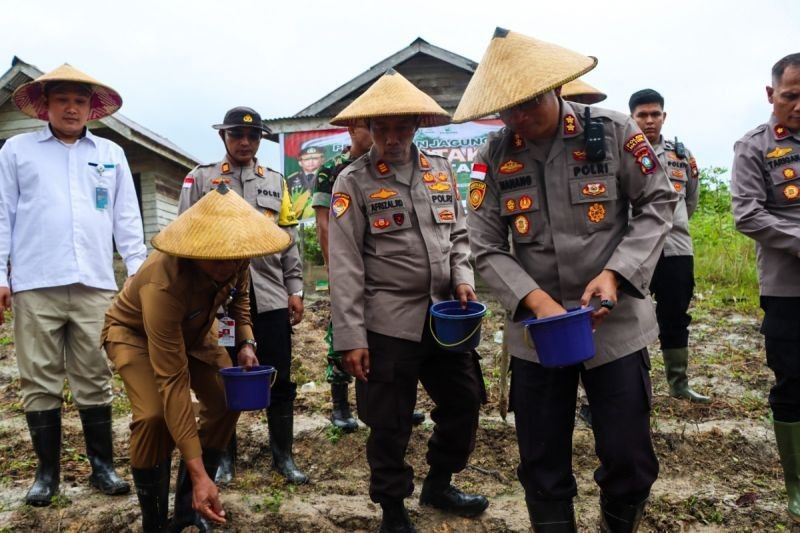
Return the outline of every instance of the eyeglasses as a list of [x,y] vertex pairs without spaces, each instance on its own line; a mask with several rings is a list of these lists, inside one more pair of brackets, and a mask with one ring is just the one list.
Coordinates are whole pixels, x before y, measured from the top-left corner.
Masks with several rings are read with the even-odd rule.
[[243,129],[230,129],[226,131],[226,136],[227,136],[234,140],[239,140],[246,136],[248,140],[255,142],[261,139],[261,132],[258,130],[248,128],[247,130]]

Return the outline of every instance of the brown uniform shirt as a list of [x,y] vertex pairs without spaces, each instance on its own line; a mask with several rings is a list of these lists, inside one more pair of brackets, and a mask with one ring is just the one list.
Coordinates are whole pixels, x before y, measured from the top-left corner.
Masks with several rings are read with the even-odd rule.
[[223,180],[233,190],[241,196],[254,208],[277,219],[277,223],[292,236],[293,244],[281,253],[251,259],[251,278],[255,294],[255,311],[259,313],[288,307],[288,295],[303,290],[302,265],[299,250],[296,243],[297,235],[295,228],[297,224],[284,180],[280,173],[255,163],[247,167],[236,167],[225,160],[213,164],[197,166],[185,179],[179,200],[179,214],[182,213]]
[[332,198],[329,231],[330,249],[335,251],[330,258],[331,296],[335,351],[367,348],[367,330],[393,337],[415,341],[421,340],[429,303],[450,299],[455,287],[464,283],[474,287],[474,276],[468,261],[469,250],[463,211],[450,165],[443,157],[422,153],[413,145],[410,176],[399,172],[391,165],[377,159],[374,149],[349,165],[335,181]]
[[622,285],[630,294],[620,291],[617,306],[595,333],[596,356],[585,364],[589,368],[610,362],[642,348],[656,339],[658,331],[652,302],[645,296],[666,235],[670,228],[677,197],[643,134],[629,116],[592,106],[592,117],[605,125],[606,160],[594,163],[586,161],[582,118],[585,105],[562,101],[561,125],[551,147],[542,148],[527,142],[506,128],[491,135],[475,158],[469,196],[470,212],[467,219],[471,247],[479,274],[491,287],[511,316],[505,330],[511,355],[538,362],[535,351],[524,337],[520,320],[533,317],[521,301],[534,289],[541,288],[567,309],[579,307],[581,297],[588,283],[605,269],[616,271],[627,282]]
[[[218,344],[218,328],[215,313],[233,294],[233,298],[227,306],[228,315],[236,321],[236,342],[253,337],[248,299],[249,277],[247,261],[243,261],[238,274],[226,284],[219,285],[198,269],[192,261],[178,258],[154,251],[145,261],[127,287],[120,293],[106,313],[101,342],[122,343],[146,349],[163,399],[165,419],[171,435],[184,457],[200,456],[200,443],[191,402],[187,357],[193,357],[220,369],[231,365],[226,350]],[[118,351],[112,362],[119,367],[128,361],[120,360],[135,352]]]
[[731,180],[732,206],[737,229],[756,241],[757,259],[761,294],[767,296],[800,297],[800,190],[800,132],[792,133],[778,122],[773,115],[767,124],[763,124],[746,134],[735,145]]
[[699,173],[696,161],[691,152],[687,148],[685,158],[681,158],[676,154],[674,141],[666,140],[662,136],[653,148],[672,186],[679,196],[674,215],[672,228],[668,235],[664,244],[663,252],[665,256],[693,256],[692,240],[689,230],[689,221],[697,206],[699,198]]

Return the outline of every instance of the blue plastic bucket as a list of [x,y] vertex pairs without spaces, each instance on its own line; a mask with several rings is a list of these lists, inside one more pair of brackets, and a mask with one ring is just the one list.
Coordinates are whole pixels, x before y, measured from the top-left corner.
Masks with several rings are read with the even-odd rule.
[[487,309],[484,304],[474,301],[468,301],[466,309],[462,308],[460,300],[450,300],[433,304],[430,309],[430,319],[429,327],[434,338],[441,347],[449,351],[465,352],[475,349],[480,341],[480,333],[482,318],[485,314]]
[[242,367],[236,366],[220,369],[220,373],[223,377],[227,406],[230,411],[247,411],[264,409],[270,405],[270,389],[277,376],[276,368],[269,366],[256,366],[247,371]]
[[531,319],[523,321],[528,334],[533,341],[541,365],[548,368],[564,367],[581,363],[594,357],[595,351],[591,320],[591,313],[595,310],[590,306],[586,308],[571,309],[565,314],[539,319]]

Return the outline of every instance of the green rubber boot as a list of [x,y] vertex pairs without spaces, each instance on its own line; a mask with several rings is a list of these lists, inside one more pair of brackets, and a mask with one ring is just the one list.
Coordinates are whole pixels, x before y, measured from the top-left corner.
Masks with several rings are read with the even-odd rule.
[[775,421],[774,425],[776,440],[783,472],[788,501],[788,510],[791,517],[795,522],[800,523],[800,422],[790,423]]
[[711,398],[698,393],[693,390],[689,387],[687,373],[689,352],[687,347],[681,348],[666,349],[662,350],[666,377],[670,390],[670,395],[675,398],[686,399],[692,402],[701,403],[711,403]]

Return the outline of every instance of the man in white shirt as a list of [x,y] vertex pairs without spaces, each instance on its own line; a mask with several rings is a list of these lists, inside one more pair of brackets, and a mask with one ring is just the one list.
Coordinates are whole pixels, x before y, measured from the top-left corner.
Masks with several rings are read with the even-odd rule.
[[14,329],[23,405],[38,462],[35,482],[26,495],[26,504],[48,506],[59,487],[63,383],[66,376],[83,425],[87,455],[93,469],[89,483],[106,494],[126,494],[130,486],[114,472],[111,424],[111,374],[99,342],[104,315],[117,290],[112,263],[114,241],[131,277],[146,258],[141,218],[132,177],[122,149],[111,141],[93,136],[86,128],[86,123],[114,113],[123,103],[117,92],[66,64],[16,89],[13,101],[24,114],[50,122],[44,130],[11,137],[0,150],[0,324],[13,299],[15,311]]

